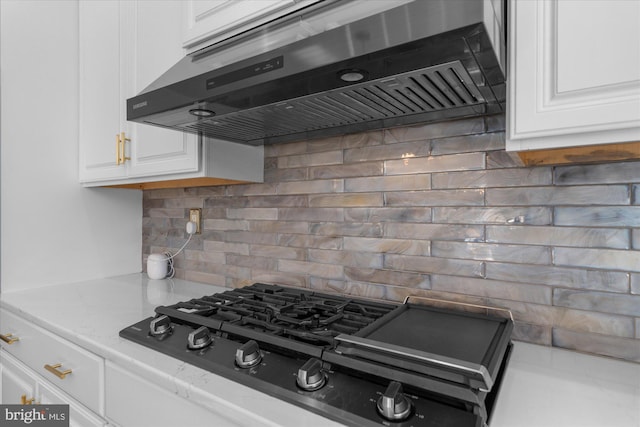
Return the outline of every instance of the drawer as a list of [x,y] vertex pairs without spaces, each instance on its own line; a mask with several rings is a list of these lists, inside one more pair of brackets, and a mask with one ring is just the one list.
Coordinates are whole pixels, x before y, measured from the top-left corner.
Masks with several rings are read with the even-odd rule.
[[[0,403],[9,404],[16,404],[21,403],[21,396],[34,399],[34,404],[69,404],[69,427],[104,427],[106,422],[79,403],[65,395],[55,387],[50,385],[48,381],[45,381],[16,359],[6,354],[5,350],[0,350],[0,370],[2,374],[2,394],[3,398]],[[38,387],[37,393],[33,390]]]
[[118,366],[106,361],[106,418],[122,426],[169,427],[189,425],[196,426],[248,426],[263,425],[252,419],[235,416],[227,410],[215,412],[215,408],[207,409],[158,386]]
[[[17,340],[10,344],[0,339],[0,346],[25,364],[52,384],[58,387],[98,414],[104,413],[104,363],[103,359],[58,336],[39,327],[5,310],[0,310],[0,333],[6,337],[9,334]],[[68,374],[59,376],[44,366],[54,367],[60,365],[54,369],[58,372],[69,372]]]

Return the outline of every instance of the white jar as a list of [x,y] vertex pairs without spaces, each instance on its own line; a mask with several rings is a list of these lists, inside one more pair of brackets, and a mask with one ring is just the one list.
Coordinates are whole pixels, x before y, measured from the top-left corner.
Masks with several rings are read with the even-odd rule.
[[166,255],[162,254],[149,254],[147,261],[147,274],[150,279],[163,279],[167,277],[168,273],[168,260]]

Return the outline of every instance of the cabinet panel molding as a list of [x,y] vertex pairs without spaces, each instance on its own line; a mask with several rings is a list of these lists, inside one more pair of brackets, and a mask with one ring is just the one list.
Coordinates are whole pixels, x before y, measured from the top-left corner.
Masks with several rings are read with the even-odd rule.
[[640,1],[601,1],[579,2],[549,0],[543,1],[511,1],[509,94],[507,127],[508,134],[507,149],[514,150],[575,146],[640,140],[640,14]]

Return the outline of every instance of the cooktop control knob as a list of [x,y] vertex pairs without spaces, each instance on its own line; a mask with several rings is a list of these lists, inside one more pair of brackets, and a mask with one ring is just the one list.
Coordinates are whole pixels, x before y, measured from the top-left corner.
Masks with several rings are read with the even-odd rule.
[[322,368],[322,362],[315,358],[311,358],[298,370],[296,383],[297,382],[298,387],[306,391],[314,391],[323,387],[326,382],[326,376]]
[[189,349],[196,350],[204,348],[211,344],[213,340],[210,333],[208,328],[205,326],[201,326],[201,327],[189,333],[187,339],[187,345]]
[[235,360],[237,365],[242,368],[250,368],[255,366],[259,364],[262,360],[262,356],[257,342],[253,340],[248,341],[236,350]]
[[161,315],[151,320],[150,325],[150,334],[156,336],[160,336],[165,334],[171,332],[172,328],[171,321],[169,317],[165,315]]
[[380,415],[386,419],[392,421],[399,421],[406,420],[411,414],[413,410],[413,403],[403,394],[402,385],[398,382],[392,381],[377,402],[377,409]]

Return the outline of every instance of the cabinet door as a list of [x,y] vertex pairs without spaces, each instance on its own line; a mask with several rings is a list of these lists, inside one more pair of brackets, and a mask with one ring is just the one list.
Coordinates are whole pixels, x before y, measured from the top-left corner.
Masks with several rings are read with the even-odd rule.
[[[188,424],[196,426],[231,426],[253,425],[252,420],[245,419],[241,416],[234,416],[230,414],[227,408],[218,408],[212,407],[210,411],[190,401],[157,386],[144,379],[139,377],[124,369],[107,361],[106,366],[106,417],[123,426],[137,426],[172,427],[185,425],[185,420],[188,420]],[[217,408],[220,413],[214,412]]]
[[4,350],[0,349],[0,385],[1,389],[0,398],[0,403],[5,404],[22,404],[22,396],[29,400],[34,398],[36,395],[35,381],[21,369],[11,363],[10,358]]
[[20,404],[22,396],[31,399],[35,397],[34,404],[69,404],[69,427],[96,427],[106,425],[103,420],[81,405],[73,400],[39,377],[27,367],[11,356],[0,350],[0,358],[1,386],[2,398],[0,404]]
[[54,387],[46,382],[43,381],[38,383],[38,392],[39,402],[42,404],[69,404],[69,427],[100,427],[106,425],[105,421],[100,418],[84,407],[68,398]]
[[313,3],[318,0],[307,0],[295,2],[291,0],[189,0],[184,2],[185,8],[184,30],[183,41],[184,47],[190,49],[202,43],[214,43],[230,36],[235,35],[266,22],[283,13],[292,11],[308,4]]
[[[184,55],[181,43],[181,30],[180,21],[182,10],[181,1],[148,1],[124,2],[124,13],[121,18],[125,37],[130,40],[127,54],[129,65],[125,78],[126,84],[126,98],[137,95],[166,71],[178,62]],[[128,122],[127,127],[131,139],[129,155],[132,159],[127,162],[129,167],[128,176],[133,177],[149,176],[193,172],[200,170],[200,156],[197,135],[183,133],[148,125],[144,125]],[[125,105],[126,99],[121,104]]]
[[116,165],[116,135],[123,130],[121,126],[125,113],[120,78],[124,64],[121,63],[120,15],[120,5],[118,1],[105,0],[79,1],[79,162],[79,178],[81,182],[109,179],[123,178],[126,174],[126,168],[122,165]]
[[640,140],[640,2],[620,0],[565,1],[550,0],[546,1],[510,1],[510,53],[508,131],[507,148],[514,150],[552,148]]

